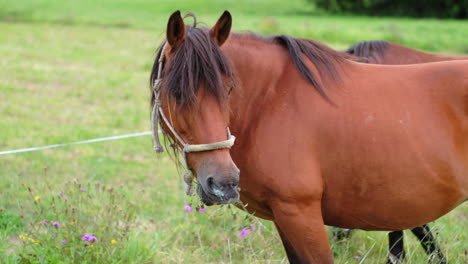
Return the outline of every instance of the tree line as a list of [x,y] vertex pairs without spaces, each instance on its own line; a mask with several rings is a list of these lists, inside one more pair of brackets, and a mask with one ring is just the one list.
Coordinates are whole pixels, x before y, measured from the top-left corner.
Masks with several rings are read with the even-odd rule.
[[377,16],[396,16],[419,17],[448,18],[463,19],[468,18],[468,0],[392,0],[307,0],[320,8],[332,13],[347,13]]

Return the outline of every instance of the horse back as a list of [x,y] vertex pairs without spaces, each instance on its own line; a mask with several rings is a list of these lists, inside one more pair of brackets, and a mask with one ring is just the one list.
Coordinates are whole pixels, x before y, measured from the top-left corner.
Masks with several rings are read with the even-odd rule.
[[388,43],[385,49],[378,54],[374,58],[370,58],[370,63],[393,65],[415,64],[424,63],[437,62],[442,61],[463,60],[467,60],[468,56],[454,56],[434,54],[421,51],[409,48],[398,44],[392,43]]

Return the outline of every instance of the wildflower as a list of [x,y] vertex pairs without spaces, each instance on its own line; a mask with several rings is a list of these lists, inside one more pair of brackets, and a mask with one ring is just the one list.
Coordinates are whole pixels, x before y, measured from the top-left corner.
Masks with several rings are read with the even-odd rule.
[[206,212],[206,208],[201,208],[197,211],[200,213],[205,213]]
[[61,243],[64,244],[68,241],[64,239],[65,240],[61,240]]
[[185,205],[184,207],[184,211],[185,210],[189,212],[192,212],[193,210],[191,206],[189,205]]
[[19,238],[24,241],[28,241],[37,245],[39,245],[39,241],[37,241],[32,238],[22,234],[18,236],[20,237]]
[[49,223],[45,220],[43,220],[42,223],[43,225],[47,225]]
[[55,221],[57,222],[52,222],[52,224],[51,225],[55,227],[59,227],[60,226],[60,222]]
[[40,196],[35,196],[34,199],[36,201],[38,201],[40,198]]
[[62,191],[61,192],[60,191],[58,195],[60,196],[63,196],[64,194],[64,192]]
[[111,242],[113,244],[117,243],[116,240],[112,239]]
[[345,231],[346,232],[350,231],[351,230],[347,228],[343,230]]
[[245,228],[244,228],[240,231],[239,236],[240,238],[244,238],[248,235],[249,231],[249,229]]
[[355,255],[354,258],[356,259],[360,259],[361,257],[357,255]]
[[85,234],[81,239],[85,241],[96,242],[99,240],[94,236],[87,234]]
[[255,226],[251,226],[250,229],[250,231],[255,231],[256,229],[256,227]]
[[83,187],[81,187],[80,189],[81,191],[85,191],[87,190]]

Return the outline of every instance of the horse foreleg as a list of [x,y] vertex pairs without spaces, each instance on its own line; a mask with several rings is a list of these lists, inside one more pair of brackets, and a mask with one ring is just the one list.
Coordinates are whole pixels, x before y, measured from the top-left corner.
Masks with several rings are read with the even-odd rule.
[[443,264],[447,264],[448,262],[446,258],[443,254],[436,241],[428,225],[422,225],[424,226],[417,227],[411,230],[414,235],[418,238],[427,255],[431,257],[438,257],[438,263]]
[[320,263],[321,264],[333,263],[333,260],[325,228],[322,217],[320,204],[318,201],[311,206],[304,207],[293,203],[286,203],[282,202],[276,203],[272,207],[275,225],[277,226],[280,235],[289,261],[292,264]]

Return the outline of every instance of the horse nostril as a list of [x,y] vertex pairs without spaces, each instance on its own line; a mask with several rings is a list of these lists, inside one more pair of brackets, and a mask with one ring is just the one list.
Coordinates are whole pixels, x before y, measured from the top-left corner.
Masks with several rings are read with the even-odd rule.
[[212,191],[214,186],[214,181],[213,177],[208,177],[207,182],[207,187],[208,187],[210,191]]
[[235,181],[233,182],[229,184],[228,183],[228,187],[233,188],[233,189],[237,188],[238,184],[239,186],[239,181]]

